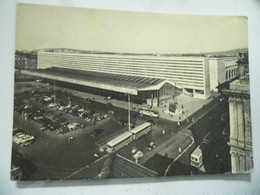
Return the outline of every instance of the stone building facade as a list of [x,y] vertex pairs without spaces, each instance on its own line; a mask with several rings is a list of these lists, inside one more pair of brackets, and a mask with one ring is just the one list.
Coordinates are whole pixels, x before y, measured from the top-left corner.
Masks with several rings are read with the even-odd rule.
[[230,138],[229,142],[230,148],[232,173],[238,173],[250,171],[253,167],[253,161],[252,138],[251,118],[250,99],[249,75],[247,75],[230,83],[230,89],[226,93],[229,97],[229,103],[230,125]]

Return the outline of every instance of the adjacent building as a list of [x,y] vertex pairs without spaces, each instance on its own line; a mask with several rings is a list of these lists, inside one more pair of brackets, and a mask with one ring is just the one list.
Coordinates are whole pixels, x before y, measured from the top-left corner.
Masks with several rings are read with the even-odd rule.
[[37,67],[37,53],[35,52],[26,52],[16,51],[15,54],[15,69],[22,70],[35,70]]
[[225,82],[237,77],[239,74],[237,60],[238,60],[237,57],[220,57],[216,58],[209,58],[210,80],[210,90],[211,90],[215,91],[220,84],[225,83]]
[[249,171],[253,168],[253,162],[252,139],[251,119],[250,100],[249,75],[246,75],[230,83],[230,89],[225,92],[229,96],[230,128],[230,141],[229,141],[231,157],[232,169],[232,173],[239,173]]

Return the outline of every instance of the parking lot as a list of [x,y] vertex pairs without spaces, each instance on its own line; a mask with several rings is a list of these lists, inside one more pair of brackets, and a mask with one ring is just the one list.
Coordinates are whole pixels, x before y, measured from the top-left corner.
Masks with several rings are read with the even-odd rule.
[[[29,143],[26,147],[22,147],[14,143],[14,147],[27,159],[32,162],[35,168],[31,174],[29,169],[29,173],[24,179],[39,179],[46,178],[55,179],[64,178],[85,166],[94,162],[103,157],[107,153],[102,150],[107,142],[123,132],[128,130],[127,117],[127,110],[115,107],[107,99],[106,104],[99,103],[87,96],[84,98],[76,96],[66,90],[56,89],[50,84],[35,82],[18,83],[16,87],[14,106],[14,127],[19,129],[30,135],[35,136],[35,142]],[[169,128],[164,129],[159,125],[153,127],[153,132],[133,143],[141,150],[145,153],[149,152],[152,157],[154,151],[147,149],[150,142],[154,142],[156,147],[163,142],[169,132]],[[140,117],[137,113],[132,111],[131,114],[131,120],[134,125],[138,125],[152,118],[146,116]],[[129,155],[126,155],[129,159],[134,160],[131,150]],[[101,170],[97,170],[91,172],[93,177]],[[152,119],[156,122],[159,119]]]
[[85,99],[77,97],[65,91],[56,90],[54,98],[53,86],[45,85],[44,87],[36,82],[31,84],[27,83],[23,84],[19,83],[19,91],[15,94],[14,109],[14,128],[18,128],[26,133],[36,137],[35,142],[27,145],[26,147],[21,147],[14,142],[15,147],[25,158],[30,160],[37,168],[35,172],[28,176],[27,179],[40,179],[45,177],[52,179],[62,178],[85,165],[93,162],[105,155],[105,152],[100,151],[100,142],[105,139],[111,139],[127,127],[127,111],[110,105],[106,105],[98,103],[87,97]]
[[[63,88],[57,88],[49,83],[33,82],[16,83],[14,107],[14,128],[18,128],[29,136],[35,136],[34,141],[23,147],[14,142],[14,148],[26,159],[26,163],[30,162],[33,168],[27,167],[26,174],[23,179],[58,179],[65,178],[67,179],[79,177],[91,178],[96,176],[102,168],[103,163],[102,159],[107,154],[104,150],[107,142],[111,140],[128,129],[127,119],[128,115],[128,111],[124,109],[113,106],[112,100],[106,98],[102,103],[96,102],[94,96],[88,96],[88,93],[79,95]],[[156,171],[162,176],[170,163],[175,159],[180,158],[177,163],[182,161],[181,166],[177,165],[173,167],[179,167],[185,166],[183,171],[187,170],[187,174],[191,173],[189,162],[189,155],[198,143],[193,143],[195,134],[186,131],[185,128],[193,122],[184,121],[180,126],[175,122],[159,118],[153,118],[146,116],[140,116],[137,112],[131,111],[131,124],[137,126],[147,121],[152,121],[154,124],[152,130],[146,135],[132,142],[118,151],[119,154],[134,162],[136,162]],[[171,166],[170,175],[174,173]],[[202,131],[200,139],[204,137]],[[183,155],[182,152],[187,149]]]

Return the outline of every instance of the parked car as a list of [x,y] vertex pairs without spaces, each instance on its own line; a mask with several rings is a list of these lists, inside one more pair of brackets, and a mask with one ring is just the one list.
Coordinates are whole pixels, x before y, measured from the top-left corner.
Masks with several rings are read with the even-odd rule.
[[92,103],[92,100],[90,98],[86,98],[85,101],[88,103]]
[[134,147],[131,152],[132,152],[132,154],[136,153],[137,149],[138,148]]
[[109,110],[108,112],[109,114],[113,114],[116,113],[112,110]]
[[52,103],[48,105],[47,108],[53,108],[59,105],[55,104],[57,103]]
[[86,111],[85,111],[79,114],[80,119],[81,118],[84,118],[88,116],[90,114]]
[[106,98],[105,96],[105,100],[111,100],[112,99],[111,96],[107,96]]
[[60,106],[58,110],[63,111],[67,108],[64,106]]
[[43,100],[46,102],[48,102],[52,100],[52,98],[47,96],[44,96]]
[[48,129],[44,126],[39,129],[42,131],[46,131]]
[[86,110],[83,108],[81,108],[77,111],[80,113],[84,112]]
[[143,153],[142,151],[137,151],[139,152],[135,152],[137,153],[133,155],[133,158],[137,160],[145,155]]
[[71,123],[67,125],[67,126],[70,131],[75,130],[78,128],[78,123]]
[[154,142],[150,142],[146,148],[148,149],[146,150],[150,150],[149,151],[155,148],[156,146]]

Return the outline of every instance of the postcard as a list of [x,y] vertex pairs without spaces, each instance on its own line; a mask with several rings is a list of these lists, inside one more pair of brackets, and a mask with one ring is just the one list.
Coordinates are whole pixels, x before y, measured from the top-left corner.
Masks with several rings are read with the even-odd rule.
[[223,16],[181,15],[135,12],[52,6],[17,3],[15,60],[14,65],[14,114],[13,118],[11,176],[11,180],[56,180],[155,177],[186,175],[247,173],[253,170],[253,157],[249,77],[248,48],[248,19],[243,16]]

